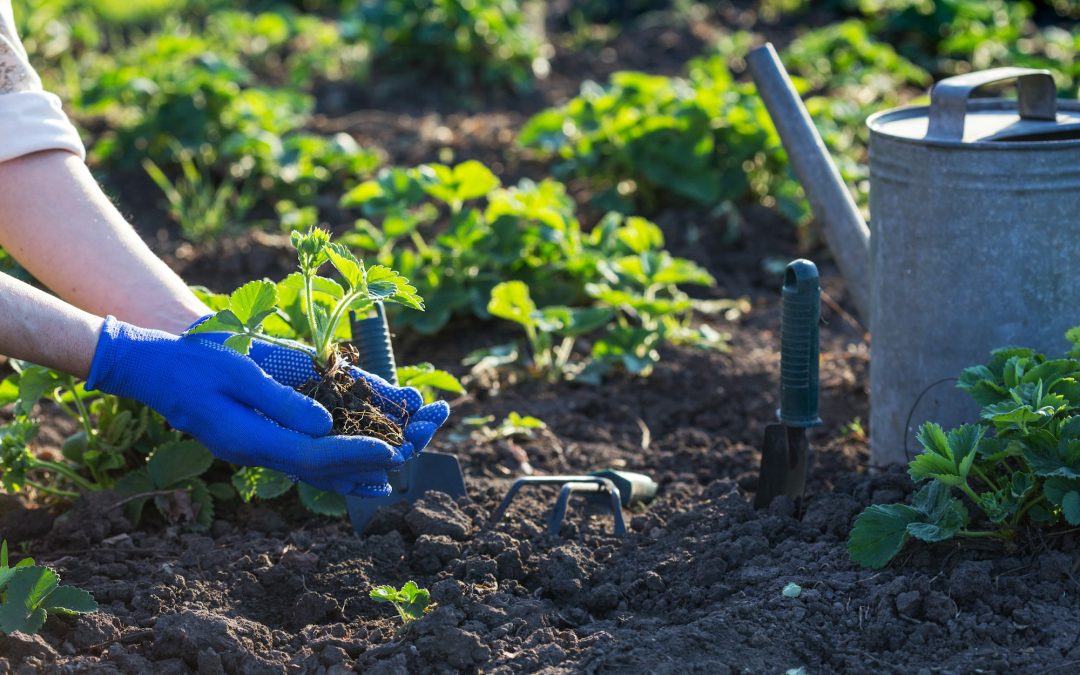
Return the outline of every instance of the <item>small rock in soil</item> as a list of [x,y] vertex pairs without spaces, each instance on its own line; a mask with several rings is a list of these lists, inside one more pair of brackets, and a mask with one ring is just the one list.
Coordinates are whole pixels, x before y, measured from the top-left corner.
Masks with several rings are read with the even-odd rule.
[[14,632],[6,635],[0,632],[0,653],[15,662],[26,659],[36,659],[43,662],[48,662],[60,657],[59,653],[40,635],[29,635],[19,632]]
[[180,658],[190,666],[198,667],[199,653],[209,648],[219,654],[226,672],[236,672],[242,665],[246,672],[276,673],[284,671],[284,666],[268,657],[272,646],[270,631],[263,625],[243,618],[225,617],[202,610],[189,610],[180,613],[160,616],[154,624],[154,651],[158,658]]
[[993,564],[989,561],[964,561],[959,563],[949,576],[948,587],[950,596],[959,600],[973,600],[984,596],[992,591],[992,582],[990,574]]
[[332,615],[336,614],[339,608],[338,604],[331,596],[309,591],[304,593],[297,599],[293,609],[291,623],[298,628],[323,622]]
[[957,610],[957,605],[949,596],[939,592],[932,592],[926,597],[924,612],[927,619],[941,624],[945,624],[955,617]]
[[896,596],[895,602],[898,613],[909,618],[913,618],[917,617],[922,609],[922,595],[917,591],[911,591],[903,592]]
[[450,496],[442,492],[429,491],[423,498],[417,501],[405,516],[405,522],[416,537],[425,534],[446,536],[459,541],[467,540],[473,529],[471,519],[465,515]]

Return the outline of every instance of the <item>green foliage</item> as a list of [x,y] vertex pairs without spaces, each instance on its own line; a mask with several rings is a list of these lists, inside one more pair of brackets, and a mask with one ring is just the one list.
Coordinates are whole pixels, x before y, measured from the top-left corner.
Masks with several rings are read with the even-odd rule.
[[[233,474],[232,485],[245,503],[256,497],[262,499],[274,499],[287,493],[294,484],[286,475],[276,471],[260,467],[242,467]],[[344,497],[335,493],[320,490],[300,481],[297,485],[297,492],[301,502],[307,509],[316,514],[337,517],[344,516],[347,512],[347,504]]]
[[[731,313],[743,304],[729,301],[700,302],[691,300],[679,284],[713,285],[712,277],[691,262],[671,256],[663,250],[664,238],[658,227],[645,219],[609,213],[588,233],[584,232],[564,186],[555,180],[524,181],[511,188],[500,187],[497,177],[477,162],[465,162],[453,167],[438,164],[386,169],[344,195],[341,206],[359,209],[364,216],[341,242],[372,252],[379,263],[400,270],[414,282],[430,307],[423,315],[407,314],[394,320],[424,333],[436,332],[455,315],[496,316],[521,323],[532,348],[530,366],[538,373],[558,377],[564,375],[575,337],[604,327],[605,337],[595,344],[590,358],[599,362],[588,376],[595,380],[613,364],[646,375],[659,357],[655,347],[664,341],[723,349],[725,337],[705,325],[696,326],[690,323],[691,309],[709,313]],[[494,350],[505,353],[514,348],[494,347],[492,352],[475,358],[491,365]]]
[[[362,0],[358,16],[371,39],[378,68],[412,72],[418,70],[435,75],[449,75],[457,85],[509,85],[518,89],[527,89],[535,75],[546,75],[549,66],[543,55],[544,44],[536,23],[542,24],[542,16],[530,17],[527,10],[530,3],[513,0]],[[533,4],[536,11],[542,11],[543,4]]]
[[178,147],[176,154],[181,173],[175,181],[170,180],[163,170],[150,159],[143,160],[143,166],[149,176],[161,190],[167,199],[170,214],[186,237],[193,241],[201,241],[218,236],[237,225],[253,205],[254,199],[250,184],[229,176],[216,186],[209,170],[209,146],[204,146],[198,154],[190,150]]
[[535,438],[536,432],[547,429],[547,425],[538,418],[511,411],[499,424],[492,426],[491,423],[496,419],[492,415],[481,417],[467,417],[463,421],[466,426],[474,427],[468,438],[477,443],[488,443],[503,439],[514,439],[521,440]]
[[72,586],[60,585],[58,573],[46,567],[35,565],[33,558],[25,558],[13,566],[9,566],[7,540],[0,543],[0,632],[9,634],[16,631],[34,635],[43,625],[49,612],[60,614],[81,614],[96,612],[98,607],[90,593]]
[[[909,463],[909,474],[914,482],[928,481],[915,495],[911,504],[872,505],[855,522],[848,544],[851,560],[868,567],[882,567],[894,557],[911,537],[930,543],[960,537],[1015,538],[1024,527],[1080,524],[1080,360],[1076,346],[1080,340],[1080,331],[1073,329],[1067,336],[1075,345],[1067,357],[1053,360],[1028,348],[1008,347],[993,351],[989,363],[964,369],[957,384],[982,407],[978,424],[967,424],[946,433],[938,424],[924,423],[917,437],[924,450]],[[987,529],[970,530],[969,505],[986,524]]]
[[492,289],[488,310],[491,315],[517,323],[525,329],[532,357],[532,366],[537,372],[547,375],[551,380],[561,379],[564,375],[573,349],[575,338],[604,326],[615,317],[615,310],[603,307],[575,308],[556,306],[538,309],[532,300],[527,286],[521,281],[501,282]]
[[115,486],[116,492],[125,498],[129,516],[136,525],[141,518],[146,503],[152,499],[159,513],[168,521],[190,523],[198,529],[207,529],[212,523],[214,512],[213,498],[215,493],[200,476],[208,470],[214,461],[213,457],[207,449],[194,440],[181,440],[162,444],[151,454],[144,467],[126,474],[119,479]]
[[396,589],[392,586],[386,585],[375,587],[370,591],[369,596],[374,601],[384,603],[391,603],[397,611],[403,623],[407,624],[422,617],[429,610],[430,596],[428,589],[419,588],[415,582],[410,580],[400,589]]
[[[297,252],[299,273],[278,284],[268,281],[251,281],[232,293],[226,306],[197,326],[189,330],[188,334],[215,332],[234,333],[225,341],[226,345],[246,355],[253,339],[261,339],[289,348],[308,352],[308,348],[298,343],[281,339],[267,333],[263,326],[263,322],[280,311],[289,321],[295,336],[305,328],[314,348],[313,357],[320,366],[327,367],[335,357],[339,327],[347,325],[344,320],[350,311],[361,313],[371,309],[376,302],[392,302],[423,311],[423,303],[415,288],[400,274],[382,265],[366,266],[343,245],[331,241],[328,231],[313,227],[306,232],[293,231],[290,239]],[[318,275],[319,269],[329,261],[345,284]]]
[[[711,206],[753,198],[777,207],[799,223],[809,216],[800,188],[786,169],[786,157],[770,120],[752,84],[736,81],[728,64],[741,61],[750,42],[742,37],[721,42],[716,56],[691,61],[684,77],[666,77],[637,72],[616,72],[605,85],[586,81],[578,96],[562,107],[543,111],[529,120],[518,141],[553,161],[556,176],[586,178],[601,190],[598,203],[626,210],[633,206],[652,212],[665,205]],[[781,55],[800,87],[821,95],[810,97],[807,106],[837,158],[844,176],[854,186],[866,177],[864,119],[870,111],[901,102],[906,88],[927,86],[929,75],[897,54],[888,44],[874,41],[862,23],[851,21],[805,33]]]
[[408,366],[401,366],[397,368],[397,376],[399,385],[405,387],[414,387],[420,391],[426,404],[432,402],[437,398],[436,390],[442,391],[454,394],[465,394],[465,389],[461,382],[452,374],[444,370],[437,369],[431,364],[427,362]]
[[529,120],[518,139],[522,144],[555,159],[554,173],[559,178],[587,178],[602,191],[597,204],[626,211],[632,204],[653,212],[665,203],[686,203],[708,206],[744,198],[762,184],[763,178],[780,171],[779,143],[766,112],[750,85],[736,82],[728,68],[726,58],[698,59],[689,64],[687,78],[672,78],[627,71],[614,73],[606,85],[586,81],[579,95],[564,106],[544,111]]
[[[209,527],[213,514],[213,498],[226,499],[232,495],[228,486],[208,485],[200,477],[210,466],[213,457],[199,444],[168,428],[162,417],[137,402],[85,390],[83,383],[68,375],[23,362],[12,361],[16,371],[0,384],[0,404],[13,403],[13,420],[0,428],[0,474],[4,488],[15,492],[29,486],[43,494],[69,499],[78,496],[77,490],[93,491],[111,488],[131,500],[127,502],[130,516],[137,522],[147,501],[152,498],[162,515],[174,522],[187,522],[196,527]],[[61,458],[56,461],[41,459],[30,448],[39,426],[33,415],[40,400],[48,400],[80,425],[80,429],[66,438],[61,447]]]

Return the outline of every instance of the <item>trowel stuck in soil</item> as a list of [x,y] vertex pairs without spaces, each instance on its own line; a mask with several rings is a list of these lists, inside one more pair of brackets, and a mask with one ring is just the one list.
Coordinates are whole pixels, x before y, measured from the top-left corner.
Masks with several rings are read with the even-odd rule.
[[[404,442],[402,427],[378,408],[374,402],[374,390],[364,378],[353,376],[349,366],[355,361],[355,352],[350,353],[340,349],[329,367],[323,370],[316,366],[320,373],[320,378],[309,380],[296,388],[299,392],[314,399],[330,411],[333,419],[332,433],[341,435],[368,436],[382,440],[393,446],[401,446]],[[407,424],[407,412],[402,405],[403,423]]]

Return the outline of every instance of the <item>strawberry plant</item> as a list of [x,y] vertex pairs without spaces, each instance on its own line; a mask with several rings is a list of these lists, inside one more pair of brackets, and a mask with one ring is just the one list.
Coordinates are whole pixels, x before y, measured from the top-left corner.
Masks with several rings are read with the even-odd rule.
[[369,592],[369,597],[376,602],[389,603],[393,605],[402,621],[405,625],[422,617],[429,610],[430,594],[427,589],[419,588],[415,582],[410,580],[399,589],[386,585],[375,587]]
[[[225,345],[246,355],[255,339],[310,356],[319,379],[303,383],[298,390],[320,401],[333,414],[335,432],[376,436],[399,446],[402,439],[400,427],[370,404],[371,390],[367,387],[367,399],[360,401],[352,391],[355,380],[348,370],[351,358],[339,345],[350,338],[349,322],[345,320],[350,313],[365,314],[378,302],[391,302],[422,311],[424,304],[414,288],[403,276],[382,265],[367,266],[342,244],[331,241],[329,233],[316,227],[305,232],[293,231],[291,239],[297,253],[299,271],[276,284],[266,280],[249,282],[228,296],[201,295],[209,306],[219,311],[189,330],[189,334],[226,333]],[[267,499],[283,495],[293,483],[279,472],[248,466],[234,474],[233,486],[245,501],[257,497]],[[343,515],[346,511],[345,499],[302,483],[297,487],[301,500],[311,511],[326,515]],[[450,375],[425,364],[406,371],[405,385],[411,381],[432,388],[454,389],[458,383]],[[317,273],[327,262],[338,273],[341,283]]]
[[450,75],[458,85],[509,85],[517,89],[527,89],[534,77],[547,75],[548,63],[543,55],[544,43],[538,24],[542,27],[542,17],[530,17],[526,9],[530,7],[542,12],[543,4],[524,3],[512,0],[363,0],[357,16],[371,38],[377,68],[409,72],[422,71],[429,73]]
[[[0,428],[0,477],[6,490],[16,491],[28,486],[42,493],[66,499],[78,497],[78,491],[115,490],[126,499],[128,514],[137,523],[147,502],[152,499],[159,512],[171,522],[189,523],[198,529],[210,526],[214,508],[212,499],[230,499],[233,491],[226,483],[207,483],[201,476],[208,470],[213,459],[204,447],[174,430],[168,429],[159,414],[136,402],[84,390],[83,383],[71,376],[31,364],[13,361],[17,372],[0,383],[0,401],[13,404],[14,420]],[[38,422],[31,416],[40,400],[48,400],[80,425],[80,429],[66,438],[61,447],[61,459],[43,459],[30,449],[38,430]]]
[[869,506],[855,521],[847,546],[852,560],[867,567],[884,567],[912,538],[931,543],[956,538],[988,538],[1014,542],[1026,528],[1051,526],[1061,522],[1080,526],[1080,329],[1073,329],[1068,336],[1075,346],[1065,358],[1051,359],[1030,349],[1013,347],[995,350],[988,364],[967,368],[957,384],[981,406],[980,421],[946,432],[937,424],[925,423],[917,436],[923,450],[908,465],[912,481],[925,484],[914,496],[911,504],[882,504]]
[[25,558],[13,566],[9,565],[7,540],[0,542],[0,633],[10,634],[17,631],[28,634],[35,634],[43,626],[49,612],[60,614],[83,614],[97,611],[98,606],[91,594],[86,591],[72,586],[60,585],[58,573],[46,567],[35,565],[33,558]]
[[[323,371],[332,369],[339,359],[338,340],[349,312],[362,313],[372,308],[376,302],[393,302],[422,311],[424,304],[414,288],[404,277],[387,267],[379,265],[367,267],[342,244],[331,241],[327,230],[313,228],[304,233],[293,231],[291,240],[297,252],[299,272],[292,275],[279,285],[269,281],[252,281],[238,289],[228,298],[228,305],[189,331],[190,334],[207,333],[233,333],[224,344],[244,354],[248,352],[253,340],[257,339],[310,354],[317,368]],[[262,324],[277,313],[279,309],[289,318],[289,327],[311,341],[311,347],[269,334]],[[318,275],[318,269],[329,261],[345,284]]]
[[564,378],[576,338],[607,324],[615,315],[611,309],[601,307],[585,308],[574,308],[563,306],[555,306],[538,309],[530,295],[529,288],[521,281],[501,282],[492,289],[488,310],[492,316],[515,322],[524,328],[531,353],[531,367],[536,373],[544,375],[553,381]]

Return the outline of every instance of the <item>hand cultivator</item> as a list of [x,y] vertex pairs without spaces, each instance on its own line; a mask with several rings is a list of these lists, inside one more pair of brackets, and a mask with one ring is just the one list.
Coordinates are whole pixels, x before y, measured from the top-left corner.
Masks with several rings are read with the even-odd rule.
[[611,470],[603,470],[584,475],[570,475],[536,476],[519,478],[511,486],[506,495],[491,517],[490,524],[494,525],[502,518],[514,497],[525,485],[543,485],[562,484],[556,503],[548,519],[549,534],[558,535],[564,520],[570,496],[576,492],[586,493],[590,501],[610,505],[614,522],[613,531],[616,536],[625,536],[626,530],[621,508],[649,501],[655,497],[658,485],[648,476],[639,473]]
[[[391,472],[389,481],[393,491],[390,496],[373,498],[349,497],[347,501],[351,521],[356,532],[362,536],[368,524],[378,509],[400,501],[414,502],[430,490],[445,492],[455,498],[466,494],[464,479],[457,457],[450,454],[425,450],[409,461],[399,471]],[[358,365],[363,369],[384,379],[393,384],[397,383],[396,365],[388,326],[383,305],[377,302],[374,316],[363,318],[352,315],[353,343],[358,352]]]

